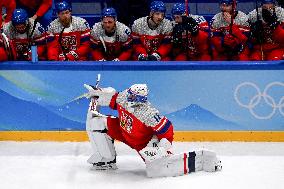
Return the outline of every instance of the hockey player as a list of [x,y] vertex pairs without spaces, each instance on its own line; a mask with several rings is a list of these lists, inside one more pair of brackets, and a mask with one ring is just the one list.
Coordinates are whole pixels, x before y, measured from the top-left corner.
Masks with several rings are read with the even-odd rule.
[[62,61],[80,61],[87,60],[90,46],[90,29],[88,24],[86,20],[82,18],[71,15],[71,8],[70,4],[65,1],[63,1],[56,4],[56,9],[58,17],[49,25],[48,30],[48,59],[55,61],[57,60]]
[[104,60],[123,61],[131,59],[132,47],[132,39],[130,35],[132,31],[125,25],[117,21],[117,16],[116,12],[114,8],[105,8],[102,13],[102,21],[95,24],[91,31],[91,36],[92,58],[94,60],[98,60],[102,61]]
[[[13,11],[15,10],[16,6],[15,0],[1,0],[0,3],[0,17],[1,15],[0,24],[0,29],[1,29],[3,24],[8,22],[11,21]],[[6,10],[6,14],[5,19],[2,20],[2,8],[5,8]]]
[[211,55],[210,57],[209,50],[210,46],[208,38],[209,37],[208,30],[208,24],[203,16],[192,15],[186,16],[185,4],[181,3],[175,3],[172,9],[172,15],[174,20],[173,37],[173,56],[174,60],[182,61],[191,60],[198,60],[207,61],[211,60]]
[[8,23],[6,23],[3,27],[3,31],[6,35],[13,47],[16,54],[14,58],[15,60],[26,61],[30,61],[31,59],[31,45],[35,45],[37,46],[37,50],[38,56],[40,60],[44,60],[46,56],[45,52],[46,50],[46,34],[44,28],[38,23],[34,23],[36,22],[32,19],[28,18],[28,16],[27,12],[23,9],[15,9],[12,16],[12,20]]
[[134,21],[134,23],[132,27],[134,55],[134,60],[146,60],[155,61],[166,60],[170,60],[169,55],[172,48],[171,38],[172,30],[172,26],[169,20],[165,18],[166,7],[162,1],[152,1],[150,8],[150,15],[147,17],[143,17],[138,19]]
[[[213,172],[221,169],[221,164],[214,152],[203,150],[173,155],[172,151],[173,131],[173,125],[166,117],[160,114],[158,110],[153,107],[147,99],[148,91],[146,84],[134,84],[129,88],[121,92],[116,92],[112,87],[104,88],[98,88],[85,84],[84,86],[88,89],[87,98],[91,98],[91,100],[87,115],[86,128],[94,153],[87,161],[93,165],[93,169],[99,170],[112,169],[116,169],[116,154],[114,146],[113,139],[123,142],[132,148],[136,150],[146,163],[147,177],[176,176],[183,175],[192,172],[204,170],[205,171]],[[97,106],[108,106],[118,111],[118,117],[106,116],[100,114],[97,110]]]
[[251,26],[251,30],[253,45],[254,43],[253,50],[251,56],[251,60],[279,60],[284,59],[284,9],[275,5],[275,0],[262,0],[262,6],[256,10],[256,9],[249,13],[249,19]]
[[244,13],[240,11],[236,11],[236,0],[220,0],[220,6],[221,12],[215,15],[212,20],[211,32],[212,32],[211,42],[213,46],[213,52],[212,50],[214,60],[241,60],[239,61],[249,60],[249,49],[247,43],[248,38],[249,34],[249,29],[248,16]]
[[21,8],[27,10],[29,17],[33,19],[34,20],[38,20],[45,29],[46,29],[52,20],[52,12],[53,14],[52,4],[53,0],[16,0],[17,8]]

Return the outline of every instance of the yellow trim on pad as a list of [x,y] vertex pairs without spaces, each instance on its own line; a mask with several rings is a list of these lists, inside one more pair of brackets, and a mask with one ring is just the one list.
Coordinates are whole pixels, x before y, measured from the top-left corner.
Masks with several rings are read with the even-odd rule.
[[[175,141],[189,142],[198,141],[234,141],[257,142],[284,142],[284,131],[175,131],[174,138]],[[62,142],[67,141],[80,142],[89,140],[85,131],[0,131],[0,141],[60,141]]]

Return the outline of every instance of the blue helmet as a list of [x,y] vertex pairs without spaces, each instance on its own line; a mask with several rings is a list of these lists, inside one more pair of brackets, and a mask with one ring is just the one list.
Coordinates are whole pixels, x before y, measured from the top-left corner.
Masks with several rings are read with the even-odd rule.
[[71,5],[67,2],[65,1],[60,2],[56,3],[55,8],[56,12],[59,13],[63,11],[70,10],[68,11],[72,11]]
[[262,0],[261,4],[271,4],[269,3],[274,4],[277,2],[274,0]]
[[28,20],[29,16],[28,18],[28,12],[27,14],[26,10],[22,9],[15,9],[12,15],[12,24],[15,25],[23,24],[27,24]]
[[115,9],[111,7],[109,8],[104,8],[102,12],[102,18],[107,17],[114,17],[116,19],[117,18],[117,14]]
[[233,0],[220,0],[219,3],[220,4],[233,4]]
[[165,13],[166,12],[166,8],[164,3],[161,1],[153,1],[150,6],[150,11],[156,12],[160,12]]
[[173,16],[174,15],[181,15],[185,14],[186,10],[185,8],[185,4],[183,3],[175,3],[173,7],[171,12]]

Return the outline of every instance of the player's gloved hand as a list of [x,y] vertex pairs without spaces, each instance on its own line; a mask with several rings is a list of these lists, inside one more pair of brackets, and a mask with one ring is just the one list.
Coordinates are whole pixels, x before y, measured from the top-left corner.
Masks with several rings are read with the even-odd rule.
[[169,156],[172,154],[172,146],[170,142],[165,138],[162,139],[158,142],[156,138],[153,137],[146,147],[139,151],[140,155],[143,157],[146,162],[151,162],[158,159]]
[[263,7],[262,12],[262,16],[264,21],[268,24],[270,28],[274,30],[280,23],[278,20],[277,16],[275,12],[276,11],[265,9]]
[[97,61],[106,61],[104,58],[99,60]]
[[182,19],[182,24],[184,29],[190,32],[192,36],[196,36],[197,35],[199,31],[199,27],[198,24],[192,17],[188,16],[183,16]]
[[79,58],[78,54],[74,51],[70,51],[70,52],[66,54],[67,57],[69,61],[75,61],[79,59]]
[[235,49],[239,44],[238,39],[232,35],[231,34],[227,34],[224,38],[223,43],[224,46],[230,49]]
[[98,105],[105,106],[109,106],[110,101],[112,97],[116,92],[116,90],[114,88],[110,87],[104,88],[100,88],[96,89],[94,86],[90,85],[84,84],[84,87],[89,91],[86,94],[86,98],[90,98],[97,97],[98,99]]
[[148,60],[151,61],[160,61],[161,60],[161,56],[157,53],[153,53],[150,55],[148,55]]
[[114,61],[121,61],[117,58],[116,58],[114,59],[112,60]]
[[66,61],[66,58],[64,54],[62,53],[63,54],[59,54],[58,60],[61,61]]
[[138,61],[147,61],[148,60],[148,56],[144,54],[139,54],[138,57]]

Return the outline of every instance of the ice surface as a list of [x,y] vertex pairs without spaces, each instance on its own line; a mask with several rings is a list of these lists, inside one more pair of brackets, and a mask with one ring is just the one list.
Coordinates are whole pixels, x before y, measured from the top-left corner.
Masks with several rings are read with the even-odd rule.
[[121,143],[115,143],[118,155],[117,160],[118,170],[112,171],[92,171],[86,161],[91,153],[91,149],[88,142],[71,143],[41,142],[0,142],[0,188],[3,189],[88,189],[134,189],[138,188],[145,189],[181,189],[181,188],[194,189],[280,189],[284,188],[284,143],[261,143],[217,142],[213,143],[205,142],[198,142],[194,143],[184,142],[174,143],[174,150],[176,153],[185,151],[189,151],[204,147],[208,149],[215,150],[220,157],[223,163],[223,171],[214,173],[198,172],[184,176],[165,178],[147,178],[145,172],[145,165],[136,152],[125,145]]

